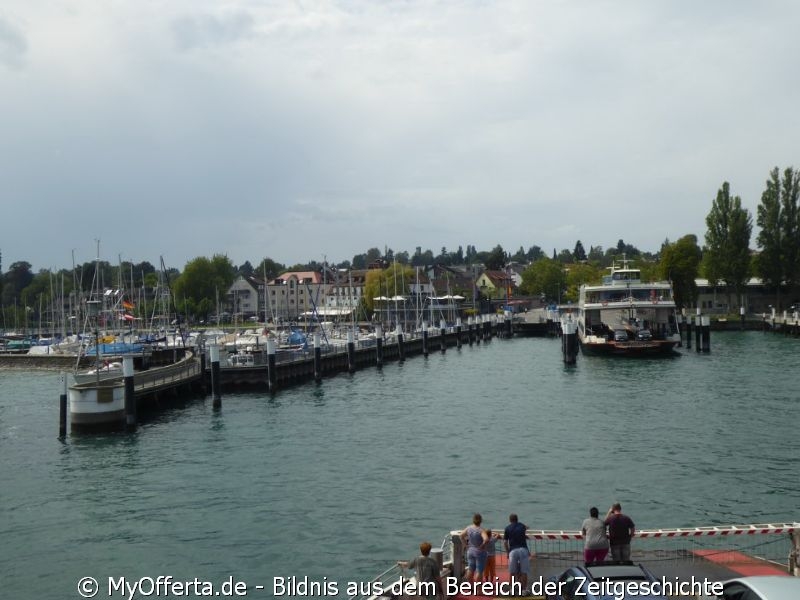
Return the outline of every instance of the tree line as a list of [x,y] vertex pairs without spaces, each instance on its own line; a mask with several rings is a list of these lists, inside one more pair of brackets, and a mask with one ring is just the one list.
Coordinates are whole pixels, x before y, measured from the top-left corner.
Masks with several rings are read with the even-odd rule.
[[[3,273],[0,253],[0,300],[4,330],[27,319],[36,320],[42,307],[77,290],[87,293],[99,281],[103,287],[118,287],[129,291],[168,284],[176,303],[184,314],[196,317],[208,315],[238,276],[272,279],[287,271],[307,271],[363,269],[379,261],[411,267],[439,264],[448,266],[479,265],[488,270],[501,270],[513,263],[528,265],[522,276],[520,293],[555,300],[576,300],[581,283],[599,283],[605,268],[623,254],[642,270],[644,279],[666,279],[672,281],[676,300],[680,307],[693,305],[698,297],[694,279],[702,276],[732,294],[741,295],[749,278],[757,275],[776,293],[780,309],[782,295],[794,292],[800,280],[800,171],[790,167],[781,171],[776,167],[770,171],[756,211],[755,223],[759,228],[754,252],[750,247],[754,219],[726,180],[718,190],[706,218],[706,230],[702,247],[696,235],[688,234],[673,242],[666,239],[656,253],[643,252],[622,240],[607,248],[592,245],[587,252],[579,239],[573,249],[553,250],[551,257],[539,246],[521,247],[514,253],[508,252],[499,244],[490,250],[480,251],[473,245],[459,246],[454,252],[442,247],[437,255],[419,246],[412,252],[371,248],[349,260],[324,264],[315,261],[287,266],[267,257],[254,266],[248,261],[236,267],[225,254],[195,258],[186,263],[182,272],[173,268],[160,271],[150,263],[92,261],[55,272],[45,269],[34,273],[29,262],[15,262]],[[402,269],[405,278],[414,270]]]

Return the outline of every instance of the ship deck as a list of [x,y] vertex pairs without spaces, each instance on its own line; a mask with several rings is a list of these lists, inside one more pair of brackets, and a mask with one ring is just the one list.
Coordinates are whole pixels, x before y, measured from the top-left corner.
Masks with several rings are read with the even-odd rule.
[[[759,575],[789,575],[787,567],[765,559],[751,556],[737,550],[707,550],[697,549],[665,553],[658,550],[649,550],[641,552],[633,551],[632,562],[646,566],[658,579],[664,578],[667,582],[722,581],[737,577]],[[555,553],[533,554],[531,558],[531,574],[528,581],[529,588],[540,582],[546,582],[552,578],[556,578],[571,566],[583,564],[583,557],[581,551],[569,551]],[[507,560],[504,552],[499,551],[496,557],[496,576],[499,582],[509,582]],[[509,596],[457,593],[448,597],[459,600],[479,600],[505,597]],[[531,600],[544,599],[543,595],[526,596]],[[692,598],[696,596],[668,596],[672,598]]]

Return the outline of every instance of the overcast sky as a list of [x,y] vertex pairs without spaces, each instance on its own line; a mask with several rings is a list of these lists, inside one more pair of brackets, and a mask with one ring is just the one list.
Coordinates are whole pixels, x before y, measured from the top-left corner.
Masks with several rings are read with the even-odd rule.
[[102,260],[160,261],[181,270],[192,257],[226,254],[235,265],[268,257],[282,263],[348,260],[372,247],[402,250],[503,246],[509,252],[536,244],[546,250],[615,246],[618,239],[651,251],[690,232],[703,239],[706,213],[724,180],[754,214],[771,167],[800,167],[800,2],[554,1],[148,0],[6,0],[0,4],[0,174],[2,270],[23,259],[38,269],[66,267],[94,259],[97,238]]

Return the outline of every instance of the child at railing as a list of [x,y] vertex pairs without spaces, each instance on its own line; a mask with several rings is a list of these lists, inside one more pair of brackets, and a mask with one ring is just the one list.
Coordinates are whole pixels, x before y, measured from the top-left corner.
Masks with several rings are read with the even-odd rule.
[[495,562],[496,542],[501,536],[492,532],[491,529],[485,529],[485,532],[488,539],[484,543],[483,547],[487,552],[486,566],[484,572],[484,580],[488,582],[494,582],[496,577]]

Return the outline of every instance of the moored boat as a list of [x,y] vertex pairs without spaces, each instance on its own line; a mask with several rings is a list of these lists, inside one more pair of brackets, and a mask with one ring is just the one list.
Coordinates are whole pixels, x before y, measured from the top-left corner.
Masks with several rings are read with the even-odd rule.
[[642,282],[640,269],[629,267],[629,262],[623,258],[620,264],[614,263],[600,284],[585,284],[581,286],[578,306],[577,325],[578,339],[583,353],[624,356],[655,356],[672,354],[680,342],[680,335],[677,328],[676,307],[671,284],[667,281]]

